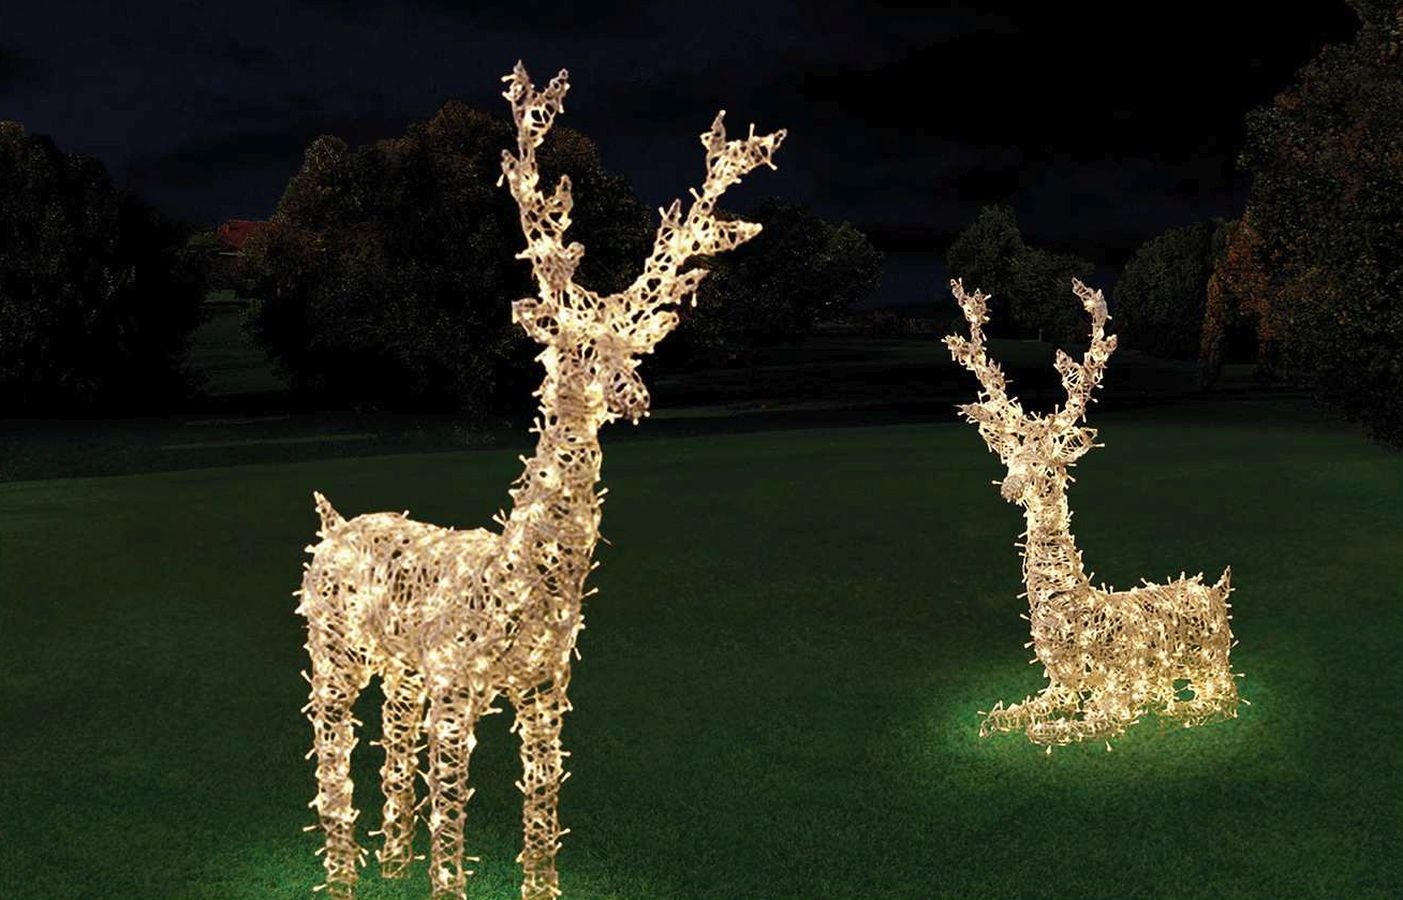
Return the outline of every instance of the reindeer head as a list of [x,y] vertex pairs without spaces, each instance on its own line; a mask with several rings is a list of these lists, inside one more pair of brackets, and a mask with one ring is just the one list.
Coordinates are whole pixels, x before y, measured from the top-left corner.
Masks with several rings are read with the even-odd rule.
[[650,395],[637,370],[640,359],[677,324],[675,313],[654,317],[650,333],[635,334],[604,305],[589,301],[599,299],[578,288],[578,293],[567,294],[559,304],[532,298],[516,301],[512,308],[514,320],[545,348],[539,358],[562,379],[582,388],[586,404],[599,409],[608,417],[624,417],[636,421],[648,412]]
[[569,177],[562,177],[548,198],[540,190],[535,153],[560,111],[568,88],[568,73],[563,70],[542,90],[536,90],[520,61],[505,81],[518,133],[517,154],[503,151],[502,175],[518,205],[527,247],[517,257],[531,262],[539,296],[514,303],[512,318],[545,347],[541,359],[583,385],[586,402],[600,404],[605,418],[626,417],[634,421],[647,414],[650,396],[637,371],[638,362],[678,325],[677,306],[695,299],[695,292],[706,272],[702,269],[682,270],[690,258],[723,252],[751,239],[762,230],[760,224],[715,219],[715,203],[728,187],[761,164],[773,168],[772,155],[785,137],[785,130],[757,137],[752,124],[747,138],[727,141],[722,111],[700,139],[706,150],[706,179],[684,215],[680,200],[663,210],[653,248],[635,282],[619,293],[603,296],[574,283],[573,276],[585,249],[579,242],[564,243],[573,202]]
[[951,280],[951,288],[970,328],[970,338],[952,334],[944,339],[955,361],[974,373],[981,383],[979,401],[958,407],[969,422],[976,424],[986,443],[1008,468],[1001,485],[1002,497],[1025,507],[1034,497],[1058,486],[1057,476],[1095,445],[1096,430],[1081,424],[1116,343],[1116,336],[1105,336],[1105,324],[1109,317],[1102,292],[1091,290],[1075,278],[1072,288],[1091,317],[1091,344],[1080,363],[1059,349],[1055,364],[1067,395],[1067,403],[1047,415],[1026,413],[1017,399],[1007,395],[1008,381],[999,365],[987,357],[982,327],[987,323],[987,294],[966,295],[961,280]]

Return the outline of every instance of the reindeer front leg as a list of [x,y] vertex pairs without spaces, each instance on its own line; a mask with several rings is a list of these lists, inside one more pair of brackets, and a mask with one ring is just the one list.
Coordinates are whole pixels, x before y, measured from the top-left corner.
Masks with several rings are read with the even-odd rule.
[[1035,696],[1029,697],[1022,702],[1004,706],[1001,702],[986,714],[980,728],[980,737],[986,737],[995,732],[1023,731],[1029,728],[1032,724],[1052,718],[1070,714],[1078,708],[1079,696],[1075,691],[1056,685],[1051,685]]
[[310,702],[305,709],[314,729],[314,749],[317,759],[318,794],[311,805],[316,809],[325,837],[323,864],[326,872],[328,895],[336,900],[350,900],[354,895],[360,852],[355,840],[354,828],[358,813],[354,806],[353,783],[350,773],[351,755],[356,742],[352,709],[360,691],[368,681],[369,673],[360,659],[331,633],[314,628],[307,645],[312,663]]
[[523,810],[524,842],[517,860],[523,867],[522,900],[552,900],[560,894],[555,862],[562,834],[558,818],[558,793],[565,776],[560,736],[564,713],[570,709],[564,684],[556,683],[530,691],[513,699],[516,715],[515,727],[520,737],[523,776],[517,787],[524,793]]
[[1026,733],[1030,741],[1043,746],[1061,745],[1090,740],[1106,740],[1121,734],[1135,721],[1138,713],[1129,702],[1129,694],[1124,692],[1113,695],[1094,691],[1092,697],[1082,705],[1079,716],[1064,716],[1035,721],[1028,725]]
[[473,695],[465,688],[454,686],[433,697],[427,722],[429,759],[427,779],[429,789],[431,850],[431,895],[434,900],[461,900],[466,897],[466,882],[472,872],[464,867],[465,807],[473,792],[469,786],[469,762],[476,743],[474,732],[476,719],[487,706],[483,699]]
[[425,694],[423,677],[402,665],[393,665],[386,671],[383,681],[385,700],[382,708],[384,763],[380,770],[384,803],[382,828],[385,843],[377,855],[385,878],[401,877],[413,858],[413,837],[416,819],[415,781],[421,729],[424,714]]

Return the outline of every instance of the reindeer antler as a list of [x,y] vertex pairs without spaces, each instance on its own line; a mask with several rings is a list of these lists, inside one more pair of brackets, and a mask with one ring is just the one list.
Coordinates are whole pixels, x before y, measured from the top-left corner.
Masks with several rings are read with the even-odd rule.
[[660,211],[661,221],[652,249],[638,278],[618,296],[623,301],[626,329],[634,340],[646,349],[676,324],[677,315],[670,308],[695,299],[695,293],[708,270],[696,268],[683,272],[682,267],[693,257],[723,253],[753,238],[763,229],[760,224],[736,220],[718,220],[714,214],[717,201],[731,185],[741,182],[743,176],[761,165],[775,168],[772,157],[788,133],[783,129],[764,135],[756,135],[753,123],[744,139],[727,140],[723,110],[718,113],[710,129],[699,137],[706,150],[706,176],[701,190],[691,189],[692,202],[684,216],[680,199]]
[[584,246],[578,243],[565,244],[564,233],[569,228],[573,201],[568,174],[562,176],[549,198],[540,191],[536,152],[564,106],[564,98],[569,89],[567,70],[562,69],[542,91],[535,88],[522,62],[518,61],[511,74],[502,79],[509,84],[503,95],[510,103],[517,130],[518,152],[503,151],[500,184],[505,181],[519,209],[521,227],[528,244],[515,258],[529,260],[539,288],[540,301],[520,301],[513,307],[514,317],[529,330],[552,329],[554,315],[540,316],[542,303],[550,308],[547,312],[556,313],[567,304],[574,273],[584,253]]
[[1109,319],[1106,301],[1101,290],[1093,290],[1074,277],[1072,281],[1073,290],[1091,317],[1090,344],[1080,364],[1062,350],[1057,351],[1055,366],[1059,373],[1068,398],[1066,404],[1053,415],[1060,429],[1070,429],[1080,420],[1085,420],[1089,403],[1094,401],[1093,393],[1100,383],[1110,356],[1117,346],[1117,337],[1105,335],[1105,324]]
[[504,95],[510,101],[518,132],[518,154],[503,151],[503,176],[519,206],[527,247],[517,257],[530,260],[540,289],[540,300],[523,300],[514,306],[514,316],[530,330],[551,332],[556,326],[551,320],[566,311],[593,313],[601,308],[610,315],[622,317],[626,339],[645,352],[676,324],[676,314],[668,309],[692,297],[706,273],[704,269],[681,270],[690,258],[722,252],[744,243],[760,232],[761,225],[740,221],[718,221],[715,216],[716,201],[732,185],[761,164],[774,168],[773,155],[787,134],[784,130],[757,136],[752,124],[747,138],[727,141],[723,110],[700,138],[706,150],[707,176],[700,191],[691,191],[693,201],[684,216],[680,200],[660,211],[662,222],[642,272],[626,290],[604,298],[573,283],[573,276],[585,249],[578,243],[565,244],[564,233],[569,228],[572,203],[569,177],[562,177],[550,198],[540,193],[535,151],[562,110],[569,74],[563,69],[544,90],[536,90],[521,62],[503,80],[510,83]]
[[985,348],[983,327],[988,321],[987,313],[989,296],[978,290],[972,295],[965,293],[961,279],[952,279],[949,284],[970,329],[970,338],[954,335],[945,336],[944,342],[957,362],[976,375],[985,394],[993,400],[1007,400],[1006,390],[1008,381],[998,363],[989,359]]
[[999,364],[987,356],[983,326],[988,323],[987,304],[990,297],[977,289],[973,295],[965,293],[961,279],[951,279],[950,288],[960,306],[970,330],[970,338],[954,335],[945,336],[944,341],[956,362],[975,374],[981,386],[981,397],[978,403],[960,405],[959,410],[973,423],[988,428],[1019,432],[1025,430],[1030,421],[1016,398],[1010,398],[1007,393],[1008,380]]
[[736,220],[718,221],[715,217],[715,204],[722,194],[746,174],[762,164],[774,169],[773,154],[788,133],[784,130],[757,137],[752,123],[747,138],[727,141],[723,111],[719,111],[709,130],[700,136],[706,151],[707,176],[700,191],[691,190],[693,200],[684,217],[679,199],[659,212],[662,219],[652,250],[641,274],[625,293],[642,302],[679,304],[695,291],[706,270],[693,270],[678,276],[679,269],[693,256],[716,254],[733,248],[749,240],[763,229],[759,224]]

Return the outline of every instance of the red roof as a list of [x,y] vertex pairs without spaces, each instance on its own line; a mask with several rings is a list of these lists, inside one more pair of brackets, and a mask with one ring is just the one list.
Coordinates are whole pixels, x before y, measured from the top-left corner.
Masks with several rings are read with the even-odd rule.
[[244,220],[234,219],[219,225],[216,231],[216,236],[221,245],[230,250],[239,251],[250,236],[260,231],[268,225],[267,221]]

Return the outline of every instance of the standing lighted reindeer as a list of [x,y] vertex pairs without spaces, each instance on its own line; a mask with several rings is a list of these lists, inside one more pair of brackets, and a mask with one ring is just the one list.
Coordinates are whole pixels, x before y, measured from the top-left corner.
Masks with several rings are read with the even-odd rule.
[[1003,498],[1024,508],[1026,527],[1022,546],[1032,645],[1050,683],[1036,696],[1006,707],[1001,700],[982,722],[981,734],[1022,729],[1033,742],[1049,746],[1117,736],[1148,711],[1190,727],[1220,716],[1236,716],[1238,696],[1228,654],[1233,641],[1229,626],[1230,569],[1212,586],[1203,583],[1202,575],[1120,591],[1092,586],[1072,534],[1066,492],[1071,478],[1067,469],[1095,445],[1096,430],[1081,425],[1117,339],[1104,333],[1109,314],[1102,294],[1073,279],[1073,289],[1091,318],[1090,345],[1080,363],[1059,349],[1055,364],[1067,396],[1066,404],[1048,414],[1029,414],[1007,392],[1007,381],[1000,367],[987,357],[983,332],[989,298],[982,293],[966,294],[959,279],[950,284],[969,326],[970,338],[951,335],[944,339],[955,360],[976,375],[982,387],[979,401],[959,408],[1008,469],[1000,487]]
[[536,152],[562,108],[568,85],[564,70],[539,91],[520,64],[505,80],[518,132],[517,154],[503,152],[502,176],[517,203],[539,296],[514,303],[512,318],[543,346],[537,447],[511,491],[512,511],[496,518],[502,532],[458,531],[412,521],[405,514],[377,513],[344,520],[319,493],[315,500],[323,524],[303,581],[299,611],[307,618],[311,695],[307,711],[314,727],[319,791],[313,803],[324,831],[327,884],[333,897],[351,898],[361,857],[355,841],[350,756],[355,743],[352,705],[373,674],[383,680],[383,846],[378,855],[387,878],[401,875],[411,860],[416,813],[415,778],[422,727],[427,739],[431,883],[434,898],[465,897],[464,823],[475,722],[505,696],[514,709],[521,746],[524,838],[522,897],[547,898],[559,895],[555,858],[559,848],[558,791],[564,777],[560,733],[583,599],[601,515],[599,428],[620,416],[636,421],[648,411],[649,395],[635,367],[678,322],[674,308],[693,297],[705,270],[682,270],[689,259],[729,250],[759,234],[759,224],[716,218],[714,205],[727,188],[759,165],[770,165],[785,132],[727,141],[721,113],[701,139],[706,151],[706,181],[685,212],[678,201],[664,211],[652,250],[632,286],[614,295],[598,295],[573,281],[584,247],[565,241],[572,205],[569,179],[563,177],[548,196],[540,191]]

